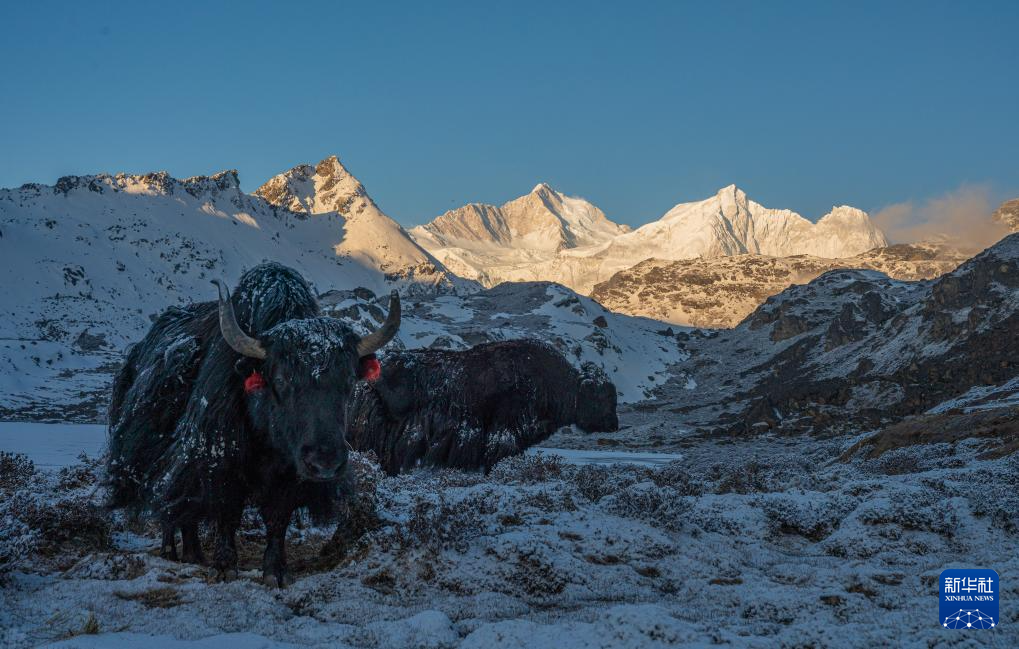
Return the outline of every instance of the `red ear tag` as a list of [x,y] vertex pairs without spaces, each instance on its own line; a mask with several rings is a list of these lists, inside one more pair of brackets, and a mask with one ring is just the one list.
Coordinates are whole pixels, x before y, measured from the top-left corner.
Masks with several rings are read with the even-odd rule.
[[256,371],[254,371],[244,380],[244,389],[246,394],[251,394],[259,391],[265,388],[266,384],[261,374]]
[[378,359],[373,355],[361,357],[358,376],[362,379],[369,381],[375,381],[381,376],[381,365]]

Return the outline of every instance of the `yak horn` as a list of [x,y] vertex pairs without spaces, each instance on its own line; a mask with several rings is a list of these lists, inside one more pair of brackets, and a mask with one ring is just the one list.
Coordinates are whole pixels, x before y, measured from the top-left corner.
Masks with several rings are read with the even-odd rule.
[[367,356],[373,353],[385,345],[395,337],[401,322],[401,305],[398,293],[394,289],[390,296],[389,310],[386,319],[379,329],[362,337],[358,342],[357,351],[359,357]]
[[249,336],[242,330],[237,321],[231,299],[229,289],[225,283],[219,280],[213,280],[212,283],[217,287],[219,295],[219,322],[221,334],[229,346],[236,352],[248,357],[259,359],[266,359],[266,351],[258,340]]

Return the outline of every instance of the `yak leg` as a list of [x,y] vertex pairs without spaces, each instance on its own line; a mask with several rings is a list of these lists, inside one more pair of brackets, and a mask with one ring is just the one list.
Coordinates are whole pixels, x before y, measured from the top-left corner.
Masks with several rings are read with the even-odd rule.
[[176,526],[167,522],[162,522],[162,540],[160,554],[162,558],[174,561],[178,560],[176,545]]
[[238,559],[235,538],[240,519],[240,511],[226,511],[220,515],[217,521],[216,536],[216,543],[213,554],[213,565],[216,570],[217,578],[222,581],[231,581],[237,577],[237,569]]
[[289,492],[275,495],[261,507],[261,513],[266,529],[266,547],[263,559],[263,584],[284,588],[292,582],[288,572],[285,549],[286,534],[296,505],[296,499],[294,494]]
[[187,523],[182,526],[182,561],[189,563],[200,564],[204,563],[205,559],[201,547],[197,523]]

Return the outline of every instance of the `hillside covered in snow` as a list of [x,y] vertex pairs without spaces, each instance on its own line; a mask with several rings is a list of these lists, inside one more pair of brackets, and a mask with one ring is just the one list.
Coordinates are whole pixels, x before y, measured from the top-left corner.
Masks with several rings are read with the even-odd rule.
[[314,167],[301,166],[268,182],[256,196],[242,192],[235,171],[178,180],[164,173],[62,177],[54,186],[34,184],[0,191],[0,271],[6,279],[0,286],[0,304],[5,315],[0,326],[0,366],[3,376],[1,413],[17,412],[42,396],[59,409],[82,403],[80,416],[97,417],[97,404],[85,396],[102,393],[126,346],[142,337],[153,317],[169,306],[213,298],[212,278],[235,281],[242,271],[266,260],[277,260],[297,268],[319,292],[362,287],[381,292],[394,287],[411,296],[471,292],[479,286],[452,274],[413,242],[400,225],[382,213],[357,181],[332,156]]

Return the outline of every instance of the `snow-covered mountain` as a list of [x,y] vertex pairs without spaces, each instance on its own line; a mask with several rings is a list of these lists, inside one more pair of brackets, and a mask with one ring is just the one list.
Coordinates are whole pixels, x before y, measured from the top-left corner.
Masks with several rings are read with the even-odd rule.
[[[336,256],[354,261],[361,266],[380,271],[386,282],[410,283],[446,289],[463,289],[469,285],[449,275],[442,264],[416,244],[401,226],[381,211],[362,185],[340,162],[336,156],[331,156],[314,165],[299,165],[272,178],[256,190],[255,194],[273,205],[313,221],[323,218],[338,218],[340,236],[335,235],[327,242]],[[358,286],[375,288],[381,286],[378,282],[362,283]]]
[[[265,260],[281,261],[298,269],[320,291],[364,287],[383,293],[394,287],[409,295],[429,295],[477,290],[477,285],[453,275],[415,244],[401,227],[379,211],[358,182],[331,157],[309,174],[303,166],[274,179],[259,191],[280,204],[241,191],[235,171],[177,180],[164,173],[62,177],[54,186],[34,184],[0,191],[0,307],[5,315],[0,325],[0,359],[5,397],[0,410],[18,411],[21,396],[45,394],[55,403],[80,403],[82,394],[104,390],[111,367],[120,361],[119,351],[142,336],[152,317],[168,306],[212,298],[211,278],[235,281],[242,271]],[[285,199],[286,191],[271,191],[286,184],[301,205]]]
[[475,203],[447,212],[428,224],[411,229],[413,238],[459,275],[480,281],[489,287],[504,281],[559,280],[534,271],[534,264],[544,267],[553,262],[561,251],[598,245],[629,231],[629,227],[611,222],[599,208],[581,198],[567,196],[541,182],[530,193],[499,206]]
[[994,221],[1000,223],[1006,227],[1012,232],[1019,231],[1019,197],[1005,202],[997,208],[992,217]]
[[870,250],[857,256],[834,259],[805,255],[782,257],[752,254],[700,258],[674,261],[648,259],[620,272],[594,287],[590,296],[614,311],[648,317],[674,324],[714,328],[735,326],[768,298],[795,284],[804,284],[830,270],[855,268],[877,270],[895,279],[908,280],[932,279],[951,271],[973,254],[941,244],[921,243],[911,245],[901,244]]
[[[667,261],[746,254],[760,254],[772,256],[810,255],[826,258],[850,257],[889,244],[886,238],[863,211],[845,206],[835,207],[816,224],[789,210],[770,209],[748,199],[745,193],[732,184],[706,200],[676,205],[660,219],[629,232],[607,220],[598,208],[578,199],[568,199],[541,184],[533,193],[495,209],[490,206],[470,206],[447,213],[433,222],[410,231],[417,241],[455,272],[490,285],[503,281],[542,280],[559,282],[585,294],[617,272],[650,258]],[[587,236],[558,236],[551,220],[542,218],[552,201],[547,197],[576,202],[577,212],[599,216],[586,220],[599,226],[581,229]],[[511,231],[508,237],[498,225],[506,221],[498,218],[514,205],[518,222],[548,224],[526,230],[524,237]]]

